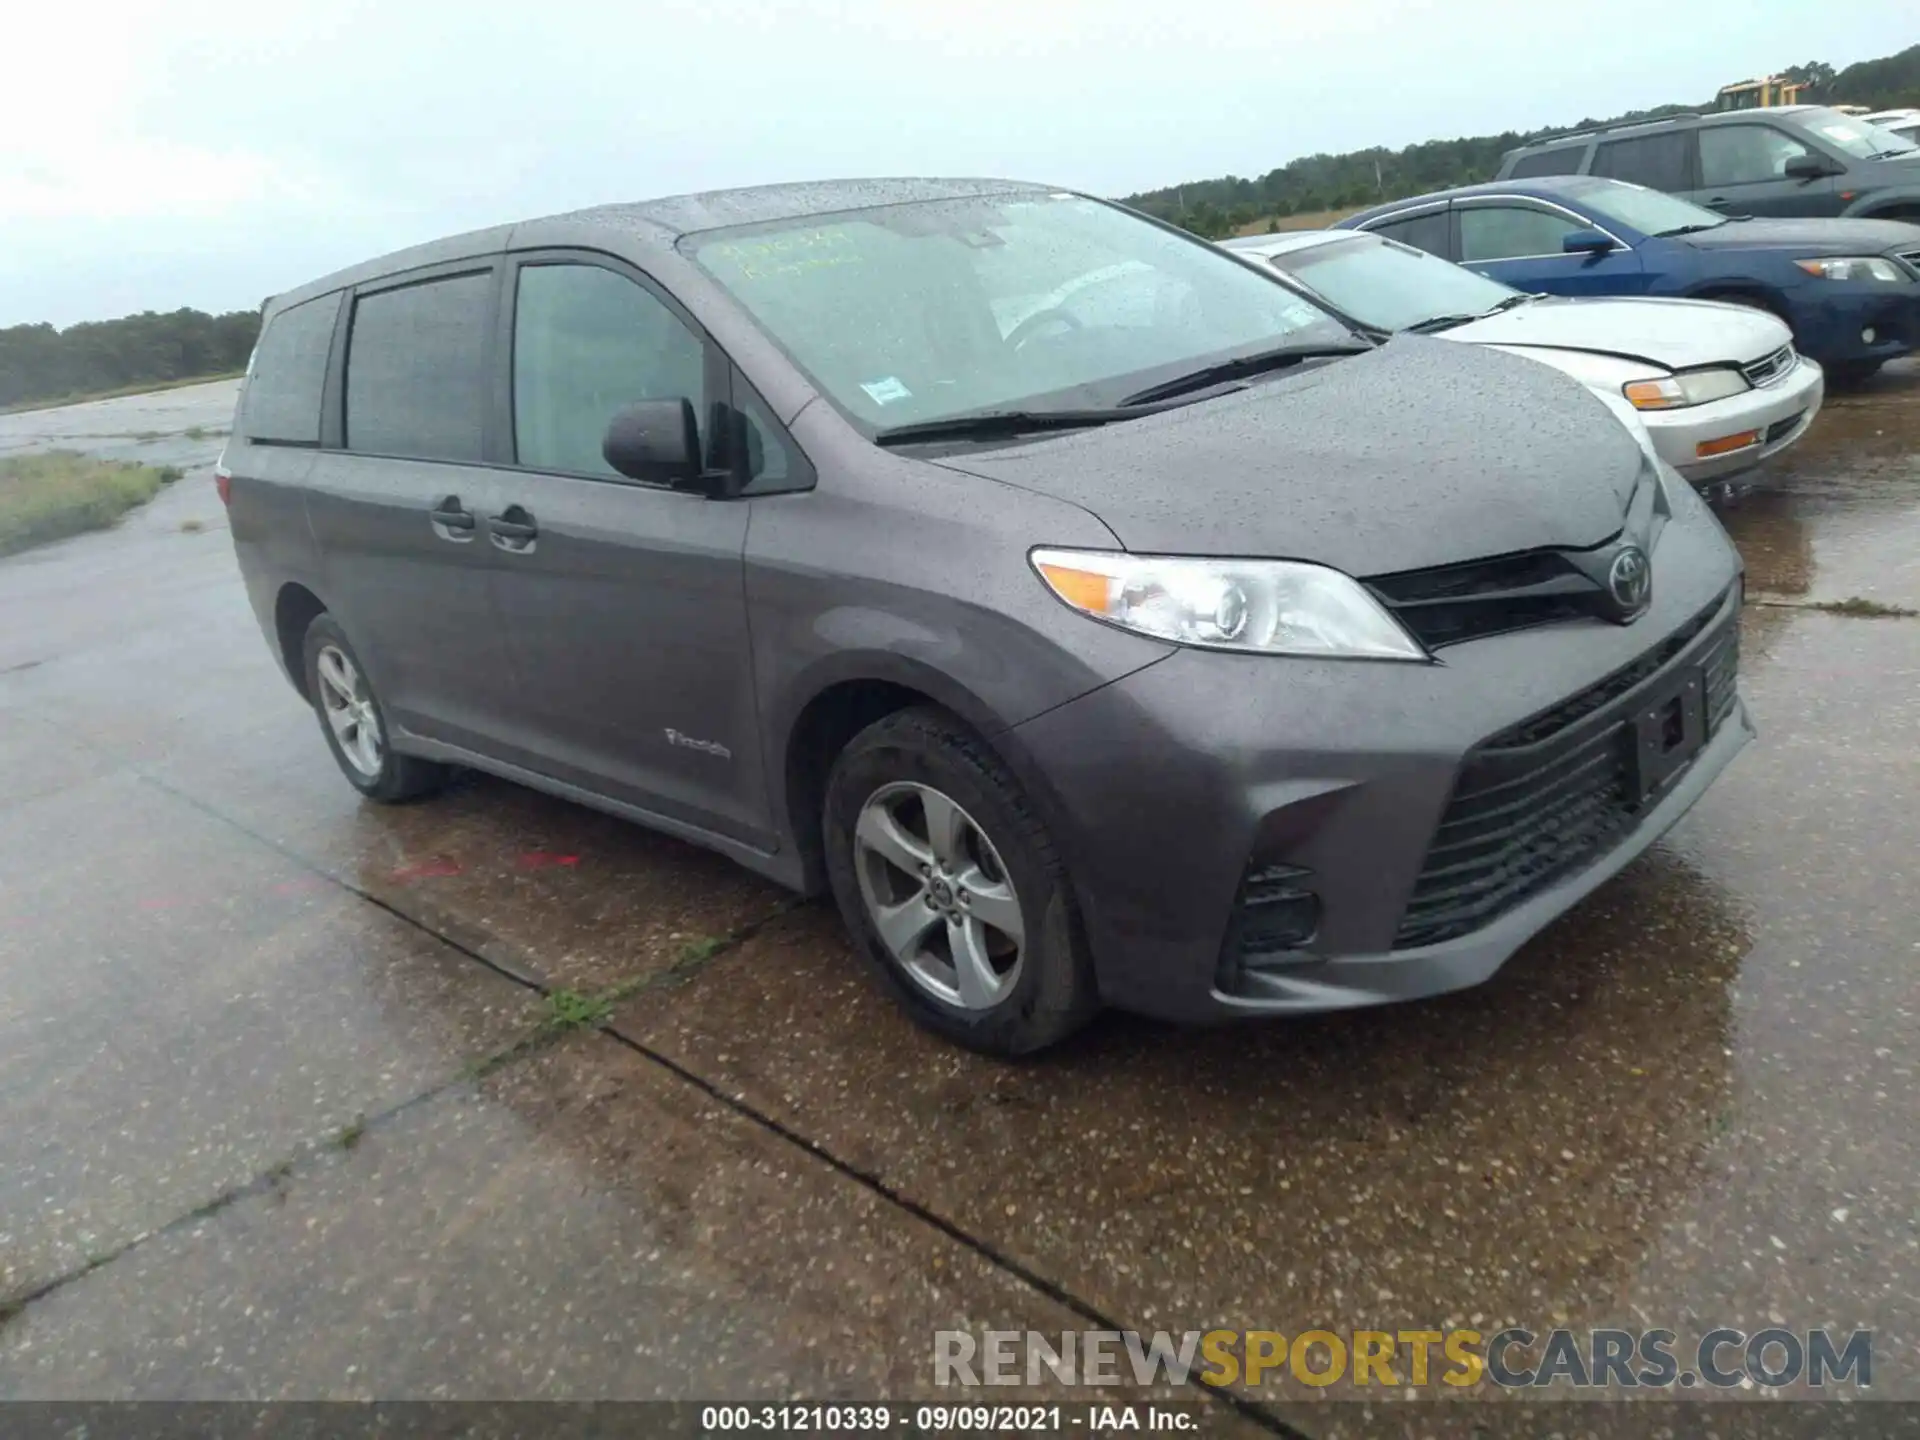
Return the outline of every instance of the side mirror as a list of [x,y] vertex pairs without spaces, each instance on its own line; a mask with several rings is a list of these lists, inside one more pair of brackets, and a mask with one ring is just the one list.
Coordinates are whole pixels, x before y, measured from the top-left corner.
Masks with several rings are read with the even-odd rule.
[[1785,177],[1799,180],[1804,182],[1824,178],[1836,172],[1833,166],[1823,157],[1810,154],[1796,155],[1786,161],[1783,172]]
[[616,472],[640,482],[695,489],[701,480],[702,470],[695,409],[689,398],[637,400],[616,413],[603,436],[602,455]]
[[1586,254],[1595,256],[1613,251],[1616,242],[1607,234],[1597,229],[1583,228],[1567,232],[1563,237],[1562,246],[1563,252],[1570,254]]

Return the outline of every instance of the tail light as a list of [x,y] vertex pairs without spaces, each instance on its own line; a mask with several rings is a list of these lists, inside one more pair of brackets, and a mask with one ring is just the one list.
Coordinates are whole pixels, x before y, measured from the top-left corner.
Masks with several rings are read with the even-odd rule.
[[231,505],[231,472],[224,462],[224,454],[216,464],[213,477],[218,495],[223,505]]

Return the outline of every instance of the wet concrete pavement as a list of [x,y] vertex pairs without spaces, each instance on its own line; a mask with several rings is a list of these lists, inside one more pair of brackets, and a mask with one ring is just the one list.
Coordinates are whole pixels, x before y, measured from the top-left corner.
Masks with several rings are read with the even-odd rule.
[[[1877,1394],[1920,1398],[1920,1152],[1914,1097],[1920,990],[1920,618],[1857,618],[1813,608],[1855,597],[1920,609],[1920,367],[1903,367],[1831,405],[1807,442],[1722,513],[1750,563],[1743,685],[1763,735],[1664,843],[1531,944],[1489,986],[1433,1002],[1318,1020],[1189,1033],[1116,1016],[1035,1063],[1003,1066],[941,1046],[902,1021],[861,978],[832,917],[691,848],[491,779],[400,810],[359,804],[253,626],[206,473],[231,410],[231,386],[0,419],[0,446],[147,447],[198,469],[120,527],[0,562],[0,1198],[0,1396],[927,1396],[936,1328],[1374,1328],[1871,1326]],[[1361,1414],[1287,1380],[1240,1392],[1239,1424],[1283,1414],[1310,1433],[1354,1433]],[[562,1033],[549,1024],[551,990],[619,997],[607,1030]]]

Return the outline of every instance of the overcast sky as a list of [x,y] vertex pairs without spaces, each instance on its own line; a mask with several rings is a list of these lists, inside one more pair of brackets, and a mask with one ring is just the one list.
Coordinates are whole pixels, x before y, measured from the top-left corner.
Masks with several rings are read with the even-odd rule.
[[147,308],[249,309],[270,293],[389,249],[463,229],[600,202],[787,179],[874,174],[987,174],[1040,180],[1114,194],[1220,173],[1257,175],[1302,154],[1531,127],[1710,93],[1721,83],[1814,58],[1838,65],[1899,50],[1916,38],[1909,0],[1694,0],[1655,7],[1373,0],[1189,4],[1149,0],[859,0],[850,4],[749,0],[476,3],[238,0],[28,0],[10,12],[0,76],[0,324],[105,318]]

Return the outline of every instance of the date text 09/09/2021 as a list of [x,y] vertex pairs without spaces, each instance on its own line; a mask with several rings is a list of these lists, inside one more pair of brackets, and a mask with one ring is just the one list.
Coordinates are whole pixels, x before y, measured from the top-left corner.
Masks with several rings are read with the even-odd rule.
[[1116,1403],[1056,1405],[802,1403],[798,1404],[716,1405],[701,1408],[701,1433],[771,1431],[856,1433],[907,1430],[918,1433],[979,1432],[1001,1433],[1083,1431],[1102,1434],[1133,1430],[1164,1433],[1193,1433],[1202,1428],[1201,1406]]

